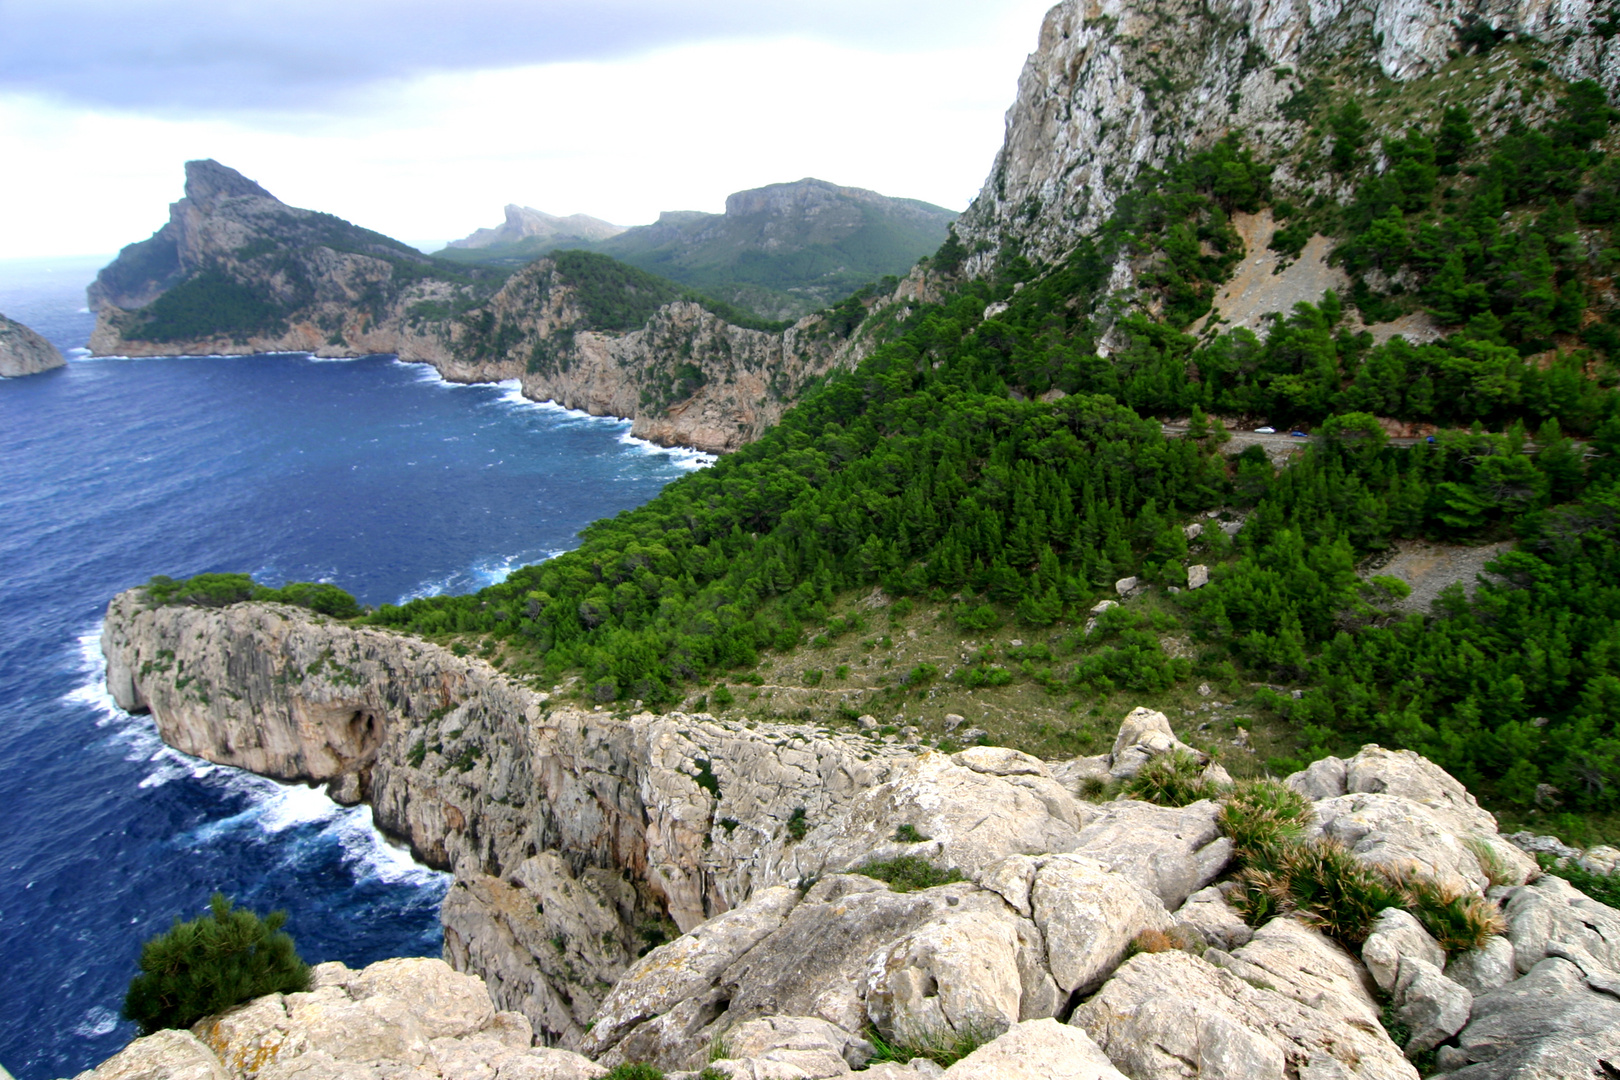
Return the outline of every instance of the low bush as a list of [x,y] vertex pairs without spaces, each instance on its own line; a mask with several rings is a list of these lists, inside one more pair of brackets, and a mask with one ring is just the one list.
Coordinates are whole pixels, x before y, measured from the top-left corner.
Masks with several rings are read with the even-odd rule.
[[[661,1069],[649,1064],[634,1064],[625,1063],[616,1066],[605,1074],[600,1080],[665,1080],[665,1074]],[[705,1070],[716,1072],[718,1070]]]
[[1592,899],[1612,907],[1620,908],[1620,872],[1608,874],[1596,874],[1574,865],[1558,866],[1551,857],[1542,856],[1539,861],[1544,872],[1564,879]]
[[222,893],[213,894],[210,914],[188,921],[176,920],[170,930],[143,943],[139,963],[140,971],[130,983],[123,1007],[124,1016],[137,1024],[143,1036],[165,1028],[187,1028],[203,1018],[265,994],[302,992],[309,988],[310,969],[298,956],[292,938],[280,929],[287,915],[279,910],[263,918],[250,911],[236,908]]
[[914,855],[904,855],[890,860],[874,861],[857,868],[854,872],[885,882],[895,891],[904,893],[964,880],[962,873],[954,868],[944,868],[922,857]]

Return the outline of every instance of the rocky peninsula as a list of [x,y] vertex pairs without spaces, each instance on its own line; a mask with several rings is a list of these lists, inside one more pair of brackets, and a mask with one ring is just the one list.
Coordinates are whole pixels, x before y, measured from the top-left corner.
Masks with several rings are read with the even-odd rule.
[[[1180,806],[1082,798],[1185,749],[1163,715],[1140,709],[1125,718],[1110,754],[1051,763],[991,745],[948,753],[819,726],[718,721],[706,715],[628,715],[567,707],[471,656],[277,604],[152,608],[135,589],[111,603],[103,639],[110,690],[124,708],[151,711],[165,740],[184,751],[285,779],[325,782],[342,800],[369,799],[380,825],[457,878],[443,905],[446,962],[476,983],[416,960],[420,984],[328,968],[312,994],[262,1000],[201,1024],[195,1038],[172,1032],[139,1041],[96,1073],[97,1080],[142,1074],[142,1054],[180,1054],[204,1076],[592,1076],[625,1061],[720,1077],[834,1077],[870,1061],[877,1043],[963,1035],[983,1045],[944,1072],[947,1077],[1417,1077],[1407,1055],[1429,1054],[1443,1074],[1469,1078],[1573,1076],[1620,1059],[1620,914],[1539,870],[1458,782],[1416,754],[1367,747],[1351,759],[1324,759],[1286,782],[1310,810],[1303,837],[1391,875],[1422,873],[1448,900],[1476,905],[1490,932],[1477,948],[1446,947],[1408,910],[1390,907],[1353,943],[1325,934],[1323,921],[1282,904],[1270,918],[1248,907],[1220,769],[1204,769],[1211,796]],[[907,858],[952,872],[906,892],[875,867]],[[381,1034],[364,1046],[340,1039],[327,1010],[362,1012]],[[866,1069],[873,1078],[941,1075],[922,1057]],[[432,1027],[452,983],[473,1005],[465,1018]],[[526,1049],[523,1023],[551,1050]]]
[[12,378],[30,375],[64,366],[66,361],[56,347],[29,327],[0,315],[0,377]]

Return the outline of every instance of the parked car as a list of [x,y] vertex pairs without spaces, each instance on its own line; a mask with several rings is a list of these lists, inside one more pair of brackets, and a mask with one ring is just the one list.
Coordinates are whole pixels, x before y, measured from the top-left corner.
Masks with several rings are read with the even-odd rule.
[[1268,435],[1276,433],[1274,428],[1269,426],[1265,426],[1255,429],[1255,433]]
[[1299,430],[1294,430],[1289,433],[1290,437],[1299,438],[1307,438],[1309,437],[1307,433]]

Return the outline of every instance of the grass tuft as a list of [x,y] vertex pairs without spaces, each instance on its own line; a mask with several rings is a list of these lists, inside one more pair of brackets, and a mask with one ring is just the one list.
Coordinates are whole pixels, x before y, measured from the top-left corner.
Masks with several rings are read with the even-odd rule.
[[943,1067],[948,1068],[1004,1032],[989,1025],[970,1025],[963,1029],[897,1031],[892,1039],[887,1039],[875,1029],[868,1029],[863,1036],[874,1046],[874,1053],[868,1064],[895,1062],[902,1065],[916,1058],[926,1058]]
[[1240,784],[1224,798],[1217,820],[1221,829],[1233,842],[1241,868],[1232,902],[1251,925],[1258,926],[1281,914],[1295,914],[1352,948],[1360,947],[1382,910],[1393,906],[1411,912],[1449,953],[1478,947],[1503,930],[1502,917],[1488,901],[1451,890],[1414,868],[1393,869],[1362,861],[1334,841],[1304,836],[1313,812],[1307,799],[1273,779]]

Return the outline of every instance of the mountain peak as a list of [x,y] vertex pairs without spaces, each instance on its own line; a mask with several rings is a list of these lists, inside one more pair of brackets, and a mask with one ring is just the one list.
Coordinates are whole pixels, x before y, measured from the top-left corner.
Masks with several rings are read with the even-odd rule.
[[188,199],[206,209],[212,209],[219,201],[229,198],[251,196],[272,199],[276,198],[257,183],[247,178],[237,171],[211,159],[189,161],[185,163],[186,182],[185,193]]

